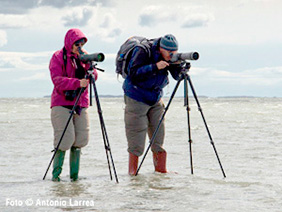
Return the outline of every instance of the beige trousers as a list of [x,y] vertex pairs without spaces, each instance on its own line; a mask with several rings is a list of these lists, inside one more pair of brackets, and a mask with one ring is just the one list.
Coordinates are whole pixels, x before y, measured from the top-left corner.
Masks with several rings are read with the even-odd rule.
[[[125,108],[124,120],[125,122],[126,135],[128,143],[128,152],[138,156],[142,155],[144,151],[145,145],[146,134],[148,133],[149,139],[151,140],[153,134],[159,123],[159,121],[164,111],[164,105],[161,100],[154,105],[150,106],[144,103],[136,101],[130,97],[124,96],[124,100],[126,105]],[[160,152],[164,151],[163,147],[165,132],[165,130],[164,119],[158,131],[151,147],[152,152]]]
[[[63,151],[69,150],[72,146],[76,147],[81,148],[87,145],[89,140],[89,121],[87,108],[83,108],[80,115],[76,114],[73,115],[68,126],[66,131],[60,144],[59,149]],[[51,120],[54,131],[54,148],[56,148],[64,130],[66,126],[68,120],[70,116],[70,109],[65,108],[61,106],[56,106],[51,109]]]

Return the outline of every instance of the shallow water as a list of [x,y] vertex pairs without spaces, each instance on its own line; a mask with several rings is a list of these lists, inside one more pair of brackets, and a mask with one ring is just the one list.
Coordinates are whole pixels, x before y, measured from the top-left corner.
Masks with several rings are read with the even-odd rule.
[[88,146],[82,150],[80,174],[80,180],[76,182],[69,181],[68,153],[66,157],[62,174],[62,182],[57,183],[51,181],[51,168],[44,182],[42,179],[52,155],[51,151],[53,135],[50,119],[50,99],[46,98],[26,99],[0,99],[0,128],[1,132],[0,165],[0,211],[200,211],[241,211],[282,211],[282,178],[281,157],[282,147],[281,116],[282,98],[199,98],[201,105],[222,164],[227,177],[224,178],[196,104],[193,98],[190,99],[193,161],[194,174],[191,176],[186,111],[183,105],[183,98],[175,98],[172,103],[166,115],[166,134],[165,147],[168,153],[167,166],[171,172],[167,174],[154,173],[151,153],[148,154],[137,177],[131,177],[127,175],[128,158],[123,119],[123,112],[124,106],[122,98],[100,98],[105,123],[119,180],[118,184],[110,179],[96,106],[90,107],[91,131],[91,140]]

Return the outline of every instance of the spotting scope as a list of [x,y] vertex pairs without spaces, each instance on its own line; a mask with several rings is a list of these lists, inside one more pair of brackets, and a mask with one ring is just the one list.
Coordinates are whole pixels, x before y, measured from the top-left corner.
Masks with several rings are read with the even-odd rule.
[[193,60],[198,60],[199,56],[199,53],[197,52],[190,52],[186,53],[179,53],[173,54],[172,58],[171,58],[170,62],[174,62],[173,63],[178,61]]
[[79,59],[83,62],[85,63],[93,61],[100,62],[102,62],[103,61],[105,57],[103,53],[95,53],[91,54],[84,54],[79,56]]
[[91,62],[93,61],[100,62],[104,61],[105,57],[103,53],[97,53],[89,54],[85,54],[81,49],[80,47],[79,50],[80,55],[78,56],[80,60],[84,63]]

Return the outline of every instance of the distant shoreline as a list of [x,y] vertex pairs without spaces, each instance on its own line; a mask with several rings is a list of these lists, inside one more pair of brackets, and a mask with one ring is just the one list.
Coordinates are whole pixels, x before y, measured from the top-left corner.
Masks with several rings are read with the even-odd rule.
[[[264,96],[266,97],[254,96],[244,96],[246,95],[238,96],[222,96],[212,97],[203,95],[199,95],[196,97],[201,98],[282,98],[282,97],[275,97],[277,96],[270,97]],[[123,95],[99,95],[100,98],[123,98]],[[42,98],[51,98],[51,96],[49,95],[45,96]],[[176,96],[173,98],[183,98],[183,96]],[[162,98],[168,98],[171,96],[165,96]],[[189,96],[189,98],[194,98],[193,96]]]
[[[250,98],[282,98],[282,97],[272,96],[274,97],[264,96],[243,96],[245,95],[239,96],[221,96],[213,97],[201,95],[196,96],[199,98],[226,98],[224,99],[233,98],[247,98],[245,99]],[[42,97],[0,97],[0,99],[20,98],[51,98],[51,96],[50,95],[46,95]],[[99,95],[99,98],[123,98],[123,95]],[[183,96],[176,96],[173,98],[183,98]],[[170,98],[169,94],[168,96],[164,96],[163,98]],[[193,96],[189,96],[189,98],[194,98]],[[93,97],[94,99],[94,96]]]

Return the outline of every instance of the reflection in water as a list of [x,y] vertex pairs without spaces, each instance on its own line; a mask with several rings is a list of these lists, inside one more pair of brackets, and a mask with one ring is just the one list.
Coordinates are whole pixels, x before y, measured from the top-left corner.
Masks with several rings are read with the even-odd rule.
[[87,184],[83,184],[82,182],[76,181],[78,182],[54,182],[52,186],[50,187],[50,191],[52,194],[51,196],[63,198],[61,197],[79,197],[82,195],[89,194],[89,195],[91,194],[87,192],[87,188],[90,186]]
[[93,195],[92,195],[87,191],[88,189],[91,185],[88,183],[78,181],[74,182],[52,182],[52,184],[50,187],[50,196],[54,203],[58,203],[56,204],[58,205],[54,204],[54,207],[60,210],[65,211],[76,211],[81,210],[87,208],[88,212],[89,211],[95,210],[95,201]]

